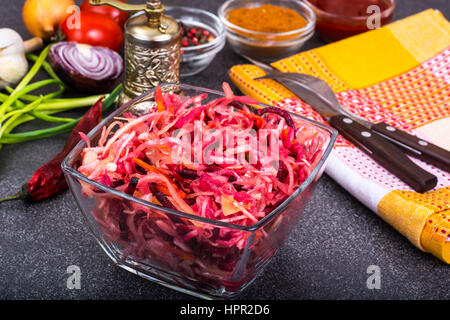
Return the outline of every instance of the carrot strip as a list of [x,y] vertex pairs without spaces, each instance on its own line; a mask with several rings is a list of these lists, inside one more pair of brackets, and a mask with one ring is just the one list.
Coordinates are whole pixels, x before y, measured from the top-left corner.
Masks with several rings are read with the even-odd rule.
[[159,86],[158,86],[155,91],[155,100],[157,104],[157,110],[158,112],[162,112],[166,110],[163,99],[161,87]]
[[[177,192],[180,196],[180,197],[184,199],[186,197],[186,193],[178,188],[178,186],[168,177],[160,170],[154,166],[151,165],[138,158],[133,158],[132,161],[136,164],[143,168],[148,172],[151,172],[155,173],[160,174],[167,178],[177,191]],[[157,185],[157,187],[158,191],[162,192],[166,195],[170,195],[170,193],[168,189],[165,185]]]

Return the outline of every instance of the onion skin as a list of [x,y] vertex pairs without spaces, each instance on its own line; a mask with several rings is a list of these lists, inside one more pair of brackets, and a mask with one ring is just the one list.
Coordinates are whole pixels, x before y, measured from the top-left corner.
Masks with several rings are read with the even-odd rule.
[[75,4],[73,0],[27,0],[24,5],[22,15],[25,26],[30,33],[34,36],[49,40],[55,33],[62,21],[73,12],[70,9],[72,5],[75,9]]
[[[49,53],[49,61],[53,69],[62,80],[73,89],[77,91],[95,94],[109,91],[116,83],[123,71],[123,60],[119,54],[108,48],[85,45],[81,45],[74,42],[61,42],[52,46]],[[78,48],[90,49],[92,53],[101,58],[104,64],[106,60],[106,65],[94,66],[99,69],[85,70],[90,68],[87,66],[89,59],[84,59],[81,50]]]

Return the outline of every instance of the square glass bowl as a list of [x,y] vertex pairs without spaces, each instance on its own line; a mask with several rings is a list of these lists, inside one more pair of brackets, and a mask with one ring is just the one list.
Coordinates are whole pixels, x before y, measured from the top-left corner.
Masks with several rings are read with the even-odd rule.
[[[333,129],[305,118],[292,114],[296,126],[301,128],[305,147],[311,148],[310,140],[320,134],[321,142],[313,148],[319,156],[315,156],[312,172],[298,189],[275,209],[258,222],[250,226],[243,226],[205,218],[170,209],[129,195],[87,178],[77,170],[81,162],[82,151],[86,146],[86,142],[82,141],[74,148],[63,162],[62,167],[70,188],[90,230],[107,255],[119,266],[142,277],[179,291],[203,298],[230,298],[237,295],[252,282],[268,263],[283,243],[300,218],[301,214],[325,168],[325,164],[337,137],[337,132]],[[89,133],[88,137],[94,147],[98,141],[104,128],[127,111],[141,116],[155,106],[153,90],[121,106]],[[175,92],[181,95],[191,96],[206,93],[209,101],[224,96],[219,92],[187,85],[164,84],[161,90]],[[199,231],[208,233],[208,241],[199,242],[194,238],[184,241],[182,225],[195,224]],[[228,246],[224,237],[217,240],[222,233],[241,238],[240,246]],[[128,219],[132,219],[132,225],[142,232],[138,233],[128,228],[126,237],[123,231]],[[140,208],[132,217],[124,212],[132,205]],[[87,193],[86,190],[96,190]]]

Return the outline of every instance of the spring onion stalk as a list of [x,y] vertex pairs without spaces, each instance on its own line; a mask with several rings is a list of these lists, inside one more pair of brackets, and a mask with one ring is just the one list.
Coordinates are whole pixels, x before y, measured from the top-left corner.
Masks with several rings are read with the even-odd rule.
[[[14,104],[22,95],[49,85],[57,83],[57,81],[53,79],[49,79],[51,80],[42,80],[24,87],[23,88],[19,90],[15,89],[14,90],[2,105],[0,111],[0,119],[3,118],[4,114],[10,107],[14,105]],[[0,120],[1,124],[2,120]]]
[[105,95],[98,95],[84,98],[78,98],[58,99],[54,99],[51,101],[42,103],[36,110],[54,110],[58,109],[63,110],[70,110],[74,108],[84,107],[93,105],[99,99]]
[[[65,90],[64,88],[60,88],[58,91],[50,93],[44,96],[43,102],[44,101],[54,99],[62,94]],[[20,96],[20,99],[24,101],[32,102],[40,98],[39,96],[24,94]],[[5,89],[10,94],[15,90],[10,87],[6,86]],[[0,102],[2,98],[0,95]],[[7,97],[9,96],[3,95]]]
[[[42,64],[43,69],[44,69],[51,78],[58,81],[61,86],[66,87],[66,86],[62,80],[58,77],[50,65],[47,61],[44,61]],[[27,54],[26,57],[30,60],[34,62],[37,62],[39,58],[39,57],[33,54]]]
[[[82,116],[72,122],[50,128],[21,133],[10,134],[5,132],[5,133],[0,139],[0,144],[10,144],[17,143],[51,137],[57,135],[70,132],[82,118]],[[122,89],[122,85],[119,85],[104,99],[102,112],[106,112],[117,99]]]
[[[16,127],[22,124],[36,119],[36,117],[29,114],[27,114],[15,120],[11,126],[5,130],[4,136],[6,134],[8,134]],[[51,117],[50,115],[59,112],[57,111],[47,111],[45,112],[37,112],[40,113],[42,115],[46,116]],[[62,122],[70,122],[68,121],[59,121]],[[73,122],[76,119],[72,119]],[[56,118],[58,117],[54,117],[52,118]],[[69,118],[66,119],[69,120]],[[60,118],[63,119],[65,118]],[[58,121],[53,121],[56,122]]]
[[0,107],[0,117],[2,117],[9,106],[11,106],[17,98],[17,93],[24,89],[36,74],[39,70],[44,62],[48,54],[50,47],[50,45],[43,50],[37,59],[35,63],[31,69],[19,83],[16,87],[13,92],[9,97]]
[[0,102],[5,102],[9,97],[10,96],[0,93]]
[[[57,80],[51,79],[47,80],[44,80],[36,82],[25,87],[19,90],[15,89],[11,93],[9,97],[9,99],[14,99],[14,101],[26,94],[30,92],[41,88],[49,85],[57,83]],[[35,98],[33,101],[42,98],[40,97]]]
[[[63,123],[70,122],[74,120],[73,118],[66,118],[50,116],[49,114],[57,113],[62,112],[67,110],[63,109],[54,109],[50,111],[46,110],[42,112],[36,111],[36,109],[35,109],[27,113],[35,117],[30,119],[31,120],[35,119],[34,118],[53,123]],[[19,100],[18,100],[14,103],[16,103],[16,108],[9,108],[6,112],[14,111],[14,110],[19,108],[19,109],[23,108],[27,105]],[[0,95],[0,102],[2,98],[0,93]],[[44,102],[46,95],[45,97],[44,95],[43,100]]]
[[48,122],[53,123],[68,123],[74,121],[74,119],[72,118],[67,118],[57,117],[51,116],[45,113],[39,112],[35,110],[34,110],[29,113],[37,119]]
[[[19,110],[13,111],[8,114],[8,119],[0,129],[0,138],[7,129],[18,117],[34,109],[41,103],[42,99],[41,97],[41,99],[34,101],[24,108]],[[4,120],[0,120],[2,123],[3,121]]]

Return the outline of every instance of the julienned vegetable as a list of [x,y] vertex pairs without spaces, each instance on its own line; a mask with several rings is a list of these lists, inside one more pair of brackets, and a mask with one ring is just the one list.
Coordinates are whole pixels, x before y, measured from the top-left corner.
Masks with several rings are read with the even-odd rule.
[[[243,103],[256,104],[252,98],[234,96],[226,83],[224,89],[226,97],[202,105],[201,101],[206,98],[206,94],[184,101],[178,96],[155,91],[156,110],[137,118],[127,114],[125,122],[117,121],[105,130],[97,146],[85,148],[83,163],[78,170],[93,180],[102,181],[108,176],[110,181],[121,180],[128,181],[132,175],[141,179],[137,187],[140,197],[150,200],[155,196],[148,187],[148,183],[157,183],[159,191],[163,192],[170,202],[177,210],[221,221],[235,221],[239,224],[250,225],[258,221],[294,192],[309,174],[315,152],[308,157],[304,149],[296,139],[294,122],[289,113],[273,107],[262,109],[259,116],[253,113]],[[181,129],[195,137],[194,129],[199,126],[220,132],[225,149],[204,154],[203,162],[193,163],[179,151],[185,150],[186,142],[176,134]],[[264,141],[263,133],[278,141],[278,154],[262,154],[252,148],[252,143],[259,147]],[[202,151],[219,138],[206,136],[202,143]],[[229,136],[250,138],[248,147],[241,142],[229,141]],[[194,150],[196,141],[190,141],[189,150]],[[188,196],[192,201],[188,203],[184,199]],[[277,167],[273,167],[273,161],[277,161]],[[286,176],[278,172],[286,170]],[[252,136],[252,130],[256,130],[256,134]],[[194,104],[193,108],[188,108],[190,104]]]
[[14,85],[19,82],[26,73],[28,69],[28,63],[24,54],[41,48],[43,43],[41,38],[34,38],[24,42],[19,34],[14,30],[7,28],[0,28],[0,90],[6,86]]
[[[47,46],[38,57],[30,54],[26,56],[31,60],[35,62],[29,71],[14,89],[7,86],[6,89],[9,95],[4,94],[0,94],[0,148],[5,144],[10,144],[50,137],[56,135],[68,132],[73,129],[80,119],[64,118],[52,116],[53,114],[72,109],[77,108],[90,106],[102,96],[93,96],[81,98],[66,98],[62,99],[57,97],[65,90],[66,86],[58,77],[54,72],[49,64],[45,61],[51,46]],[[15,133],[11,133],[14,128],[24,123],[35,119],[40,119],[48,122],[63,123],[62,125],[29,132]],[[59,90],[40,97],[29,94],[33,91],[49,85],[59,85]],[[42,66],[51,78],[33,83],[29,83]],[[109,105],[104,103],[109,107],[117,98],[121,90],[121,84],[109,95],[107,100],[112,99],[112,101]]]
[[98,93],[110,90],[123,71],[123,59],[119,54],[105,47],[92,46],[84,44],[78,44],[74,42],[60,42],[51,47],[49,55],[49,60],[52,67],[65,83],[83,92]]
[[[293,135],[289,134],[294,119],[274,107],[259,115],[246,105],[256,103],[252,98],[234,96],[228,85],[224,84],[225,97],[208,102],[206,93],[193,97],[155,91],[155,107],[139,117],[126,112],[103,128],[102,134],[95,143],[85,137],[86,145],[81,154],[81,164],[77,165],[78,171],[90,179],[148,202],[203,218],[244,226],[253,225],[271,213],[305,181],[320,158],[326,138],[316,129],[297,124]],[[278,238],[262,242],[258,242],[279,225],[290,224],[287,216],[253,234],[234,228],[220,227],[168,213],[134,202],[122,199],[115,194],[104,191],[89,183],[81,183],[82,194],[92,199],[88,202],[94,204],[91,212],[106,242],[121,250],[121,259],[137,262],[169,272],[184,284],[185,279],[192,280],[194,286],[235,291],[242,280],[240,272],[254,272],[257,264],[264,260],[262,254],[270,254]],[[278,159],[280,164],[277,171],[273,165],[276,155],[261,147],[265,141],[279,145]],[[242,255],[247,245],[256,246],[245,260]],[[193,161],[191,156],[198,157],[200,153],[204,160]],[[243,143],[233,137],[245,137]],[[310,136],[305,130],[315,131]]]
[[110,48],[111,50],[118,51],[121,49],[123,40],[123,32],[121,27],[111,18],[106,15],[90,12],[81,11],[79,15],[79,28],[75,28],[71,27],[71,22],[70,17],[63,21],[60,27],[62,33],[66,36],[66,40],[70,42],[74,42]]
[[61,22],[67,17],[74,14],[76,11],[76,7],[73,0],[26,0],[23,10],[23,20],[26,27],[32,35],[48,40],[55,34]]

